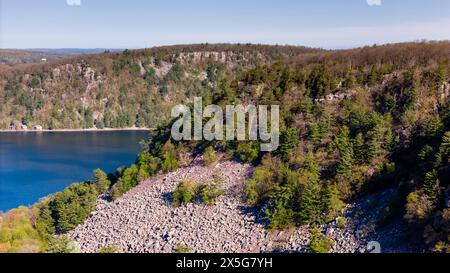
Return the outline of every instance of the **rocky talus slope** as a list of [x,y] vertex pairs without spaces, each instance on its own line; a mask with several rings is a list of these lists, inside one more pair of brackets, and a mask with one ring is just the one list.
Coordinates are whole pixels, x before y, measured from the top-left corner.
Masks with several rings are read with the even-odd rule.
[[[170,174],[158,176],[144,182],[115,202],[98,201],[97,209],[85,223],[79,226],[69,234],[79,245],[82,252],[97,252],[101,247],[116,246],[121,252],[144,253],[171,253],[180,245],[189,246],[193,252],[207,253],[226,252],[253,253],[278,251],[287,252],[308,252],[309,239],[308,226],[286,231],[270,232],[266,229],[264,221],[260,220],[261,213],[247,206],[243,199],[243,190],[244,182],[252,173],[252,166],[229,161],[225,161],[208,168],[203,166],[201,159],[197,159],[189,166]],[[169,203],[170,196],[179,181],[186,180],[204,181],[214,174],[221,174],[225,179],[225,195],[219,197],[216,206],[207,206],[200,204],[190,204],[180,207],[171,207]],[[356,232],[354,221],[350,220],[347,228],[337,228],[334,222],[322,228],[335,241],[334,252],[346,253],[360,251],[367,242],[366,237]],[[353,215],[358,205],[353,204],[347,215]],[[356,230],[361,230],[360,225]]]

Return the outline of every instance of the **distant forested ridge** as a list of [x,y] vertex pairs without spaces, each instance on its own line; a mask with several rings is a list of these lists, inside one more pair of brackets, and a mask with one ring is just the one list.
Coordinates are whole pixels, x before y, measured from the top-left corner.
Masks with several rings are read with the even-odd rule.
[[154,127],[160,122],[167,119],[171,106],[200,94],[209,88],[208,84],[219,70],[225,71],[229,77],[241,70],[306,53],[317,52],[318,50],[299,47],[282,46],[278,47],[250,45],[188,45],[184,46],[163,47],[132,51],[126,50],[122,53],[106,53],[94,55],[85,55],[42,63],[23,65],[4,65],[0,67],[0,129],[6,129],[24,124],[30,128],[38,125],[46,129],[120,128],[129,127]]
[[[67,232],[85,220],[94,208],[95,197],[102,192],[114,200],[153,175],[171,172],[186,164],[190,154],[205,154],[206,162],[212,162],[217,152],[239,161],[253,163],[256,168],[252,177],[246,182],[245,195],[248,204],[262,209],[269,229],[279,230],[306,225],[318,227],[325,223],[340,220],[340,225],[345,225],[345,219],[340,218],[345,205],[370,194],[392,189],[395,193],[385,205],[375,226],[384,227],[398,221],[409,226],[405,238],[428,252],[450,252],[450,82],[450,42],[423,42],[365,47],[351,50],[331,51],[292,47],[241,45],[202,45],[169,47],[95,55],[86,60],[82,57],[71,60],[71,64],[58,63],[2,69],[3,90],[1,108],[3,126],[8,128],[11,118],[15,122],[41,123],[49,128],[107,126],[151,126],[162,121],[133,165],[108,176],[98,170],[93,181],[74,185],[33,207],[31,212],[17,210],[16,215],[34,214],[38,219],[30,236],[44,240],[43,245],[52,245],[51,234]],[[170,138],[169,107],[179,101],[190,102],[194,95],[203,97],[205,105],[212,103],[221,106],[238,103],[247,104],[280,105],[280,149],[271,153],[260,152],[258,142],[195,141],[178,143]],[[311,249],[317,252],[329,251],[329,241],[318,230],[315,234]],[[26,229],[33,224],[26,222]]]

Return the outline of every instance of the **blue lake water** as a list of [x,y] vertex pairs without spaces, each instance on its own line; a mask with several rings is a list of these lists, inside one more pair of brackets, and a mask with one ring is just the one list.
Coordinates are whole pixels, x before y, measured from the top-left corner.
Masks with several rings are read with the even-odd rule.
[[106,131],[104,132],[51,132],[33,133],[29,132],[23,133],[0,133],[0,211],[4,211],[23,205],[29,205],[33,204],[43,197],[62,190],[72,183],[89,180],[92,176],[92,171],[98,167],[107,172],[112,172],[121,166],[128,166],[134,162],[138,153],[141,149],[140,140],[148,137],[150,133],[143,131]]

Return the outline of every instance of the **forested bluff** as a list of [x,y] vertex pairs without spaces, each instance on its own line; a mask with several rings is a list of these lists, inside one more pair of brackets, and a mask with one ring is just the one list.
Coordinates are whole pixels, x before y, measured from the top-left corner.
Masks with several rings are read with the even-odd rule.
[[[172,173],[191,165],[193,159],[201,155],[205,166],[228,160],[251,164],[253,172],[242,184],[242,193],[248,206],[262,212],[261,218],[268,231],[291,230],[307,227],[312,237],[306,251],[328,252],[333,250],[333,242],[322,228],[332,222],[343,229],[350,222],[359,221],[358,214],[346,219],[348,204],[388,191],[393,193],[379,205],[372,199],[366,199],[367,210],[376,207],[381,209],[373,223],[378,229],[402,222],[406,227],[402,240],[413,242],[423,252],[449,252],[450,211],[449,190],[450,125],[449,42],[419,42],[365,47],[356,49],[333,51],[287,46],[237,45],[188,45],[79,56],[45,63],[0,66],[0,129],[41,126],[50,129],[157,127],[133,165],[110,174],[96,170],[91,181],[75,184],[29,208],[22,207],[0,216],[0,252],[71,252],[76,248],[68,234],[92,216],[100,199],[120,203],[121,198],[145,180],[147,184],[153,177]],[[281,144],[277,152],[262,153],[257,142],[198,141],[176,142],[170,138],[170,108],[180,102],[189,104],[195,96],[202,97],[205,105],[254,104],[281,105]],[[191,205],[213,207],[225,192],[214,178],[212,182],[180,180],[175,188],[171,189],[169,206],[174,210]],[[110,245],[98,251],[125,251],[118,246]],[[187,251],[195,246],[178,245],[173,248],[178,251]]]

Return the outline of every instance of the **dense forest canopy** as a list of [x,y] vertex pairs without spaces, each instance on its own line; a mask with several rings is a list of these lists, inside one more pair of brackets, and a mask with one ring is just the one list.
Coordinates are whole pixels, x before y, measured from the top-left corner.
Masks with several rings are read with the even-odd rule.
[[[450,42],[420,42],[366,47],[351,50],[331,51],[293,47],[240,45],[205,45],[170,47],[78,57],[66,64],[58,63],[2,68],[0,123],[4,129],[14,122],[39,123],[51,128],[127,127],[131,126],[158,127],[134,165],[109,175],[96,171],[93,181],[74,185],[32,207],[37,218],[34,227],[42,238],[44,247],[54,247],[53,234],[63,234],[84,220],[93,208],[95,197],[104,192],[114,200],[154,174],[171,172],[188,163],[188,155],[204,153],[209,162],[219,152],[233,159],[254,164],[256,168],[252,178],[246,182],[247,203],[265,210],[265,219],[269,229],[283,229],[307,224],[317,226],[339,218],[346,204],[371,193],[393,188],[396,193],[386,205],[378,224],[385,225],[398,220],[407,222],[411,233],[426,251],[449,252],[450,220],[449,184],[450,170]],[[281,105],[281,146],[276,152],[264,153],[259,150],[259,143],[252,141],[247,142],[205,141],[175,142],[170,137],[169,107],[179,102],[192,102],[193,96],[202,96],[205,105],[212,103],[222,106],[237,103],[248,104]],[[13,238],[0,234],[4,249],[17,244]],[[38,235],[30,231],[29,236],[35,239]],[[180,195],[187,186],[180,185]],[[23,215],[23,210],[12,213]]]

